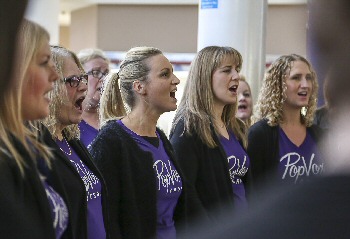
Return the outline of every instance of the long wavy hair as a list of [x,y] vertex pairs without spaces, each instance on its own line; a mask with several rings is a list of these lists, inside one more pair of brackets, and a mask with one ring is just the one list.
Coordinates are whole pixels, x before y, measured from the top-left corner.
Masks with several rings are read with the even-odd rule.
[[[209,46],[198,52],[190,67],[189,73],[184,90],[182,98],[174,118],[170,135],[173,132],[178,122],[182,119],[184,120],[184,132],[190,135],[195,132],[197,133],[199,137],[207,146],[212,148],[217,146],[210,129],[211,125],[213,126],[215,131],[218,132],[218,130],[213,122],[215,118],[214,115],[214,95],[212,87],[212,80],[214,71],[218,68],[225,59],[229,58],[236,64],[238,73],[240,71],[242,64],[242,56],[238,51],[231,47]],[[243,122],[235,117],[237,109],[237,102],[234,104],[225,106],[221,117],[228,130],[232,130],[237,137],[246,145],[245,127]]]
[[[50,132],[53,138],[55,139],[57,134],[57,127],[60,123],[58,119],[62,106],[69,101],[67,91],[66,85],[63,80],[64,78],[64,64],[66,59],[72,58],[77,65],[79,69],[81,74],[85,73],[83,68],[78,58],[75,53],[63,47],[59,46],[51,46],[51,53],[52,57],[55,67],[60,79],[54,82],[54,90],[49,93],[49,97],[51,100],[50,107],[50,111],[49,115],[43,122]],[[75,138],[78,139],[80,138],[80,132],[78,124],[73,124],[66,126],[63,130],[64,135],[70,140]]]
[[283,106],[287,97],[285,92],[287,88],[286,83],[286,74],[291,70],[293,61],[301,61],[308,65],[312,79],[312,92],[307,106],[300,110],[301,122],[308,127],[312,125],[315,112],[317,108],[317,101],[318,85],[316,73],[309,62],[302,56],[295,54],[288,55],[284,55],[278,58],[266,71],[262,87],[260,91],[256,106],[256,115],[255,113],[256,120],[266,119],[269,126],[276,126],[282,123],[284,119],[283,116]]
[[119,86],[118,78],[118,73],[110,73],[106,76],[105,80],[106,84],[105,83],[104,87],[100,102],[100,116],[101,126],[103,126],[106,122],[107,121],[112,119],[116,119],[125,115],[126,115],[126,112],[122,98]]
[[44,42],[49,40],[49,34],[44,28],[33,22],[24,19],[21,24],[17,37],[17,47],[16,62],[17,68],[14,79],[10,79],[12,82],[4,93],[0,95],[0,155],[4,154],[9,156],[14,159],[22,174],[24,177],[24,169],[25,165],[24,160],[17,150],[16,145],[13,140],[13,136],[28,152],[31,158],[34,162],[39,154],[50,166],[49,159],[52,155],[49,149],[38,141],[38,131],[34,130],[28,126],[28,122],[23,117],[21,104],[22,100],[22,94],[23,86],[29,66],[35,58]]

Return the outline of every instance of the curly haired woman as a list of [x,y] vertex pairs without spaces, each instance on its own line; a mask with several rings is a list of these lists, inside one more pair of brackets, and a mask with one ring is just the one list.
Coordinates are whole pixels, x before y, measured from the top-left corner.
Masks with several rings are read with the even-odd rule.
[[321,174],[324,169],[324,165],[321,154],[317,146],[321,135],[321,129],[312,124],[314,115],[317,105],[317,98],[318,86],[316,74],[311,65],[304,57],[295,54],[280,56],[269,68],[266,73],[262,88],[258,97],[256,117],[256,123],[250,128],[248,138],[248,154],[251,160],[251,167],[253,180],[253,184],[260,184],[268,180],[292,183],[299,183],[306,180],[315,175]]

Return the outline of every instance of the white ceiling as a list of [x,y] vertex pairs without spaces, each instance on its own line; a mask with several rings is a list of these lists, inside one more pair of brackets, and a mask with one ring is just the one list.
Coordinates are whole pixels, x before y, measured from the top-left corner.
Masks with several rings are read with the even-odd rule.
[[[72,11],[92,5],[97,4],[161,4],[178,5],[182,5],[186,4],[191,5],[198,4],[200,0],[60,0],[60,12],[59,19],[60,25],[70,25],[70,15],[71,11]],[[307,3],[307,0],[268,0],[268,4],[303,4]]]

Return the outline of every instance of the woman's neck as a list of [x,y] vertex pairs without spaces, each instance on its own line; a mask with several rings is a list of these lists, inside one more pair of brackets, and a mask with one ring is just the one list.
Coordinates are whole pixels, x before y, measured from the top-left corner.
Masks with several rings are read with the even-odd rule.
[[155,137],[156,135],[156,128],[157,122],[159,118],[159,114],[158,116],[153,115],[148,112],[142,112],[135,110],[133,110],[126,116],[122,119],[123,124],[137,134],[143,136]]
[[215,106],[214,104],[214,111],[213,113],[214,121],[213,123],[217,126],[221,128],[223,128],[225,126],[223,121],[222,119],[222,115],[224,106]]
[[64,137],[63,138],[63,133],[62,133],[64,128],[65,128],[63,125],[59,124],[57,125],[56,126],[56,130],[55,135],[57,138],[58,139],[61,141],[62,141]]
[[301,113],[300,109],[295,108],[291,109],[290,108],[288,109],[284,108],[283,111],[283,125],[293,125],[298,126],[302,125],[301,120],[301,116],[300,111]]

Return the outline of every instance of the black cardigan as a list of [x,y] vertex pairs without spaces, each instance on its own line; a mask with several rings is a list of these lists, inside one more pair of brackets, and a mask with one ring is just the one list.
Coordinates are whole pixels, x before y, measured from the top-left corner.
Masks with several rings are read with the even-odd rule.
[[[172,144],[176,153],[179,164],[192,189],[193,189],[198,202],[196,206],[191,206],[191,211],[188,210],[188,218],[206,217],[206,219],[200,218],[202,220],[209,220],[216,223],[220,214],[234,207],[234,195],[229,173],[229,168],[226,154],[212,126],[210,126],[212,135],[218,146],[214,148],[209,148],[199,137],[194,131],[190,136],[188,133],[184,133],[184,123],[182,118],[177,124],[170,136],[170,141]],[[250,169],[243,179],[244,185],[246,185]]]
[[[18,166],[12,157],[2,152],[0,158],[0,236],[9,239],[33,238],[31,239],[55,239],[55,232],[53,226],[53,221],[51,213],[51,209],[48,200],[43,184],[40,179],[36,164],[30,157],[28,153],[23,146],[18,140],[13,139],[17,151],[23,158],[25,164],[24,171],[24,176],[21,174]],[[50,172],[51,176],[50,185],[53,188],[65,199],[62,193],[63,189],[58,178],[54,166]],[[67,230],[62,238],[72,238]]]
[[[251,161],[252,183],[252,191],[260,188],[262,184],[271,183],[275,180],[277,176],[277,172],[279,152],[279,137],[278,126],[274,126],[272,127],[268,125],[266,120],[262,119],[250,127],[248,135],[248,146],[247,150],[249,157]],[[322,129],[315,125],[310,126],[312,127],[308,127],[308,132],[310,132],[312,138],[315,140],[316,144],[319,143],[323,133]]]
[[[65,192],[67,199],[67,205],[69,212],[69,218],[72,230],[73,236],[72,238],[87,238],[87,205],[85,185],[76,169],[62,151],[53,139],[49,131],[45,128],[43,128],[42,139],[53,151],[55,160],[53,160],[53,164],[57,169],[60,175],[59,175],[63,183]],[[94,164],[89,153],[84,145],[78,139],[68,141],[68,143],[75,151],[84,164],[99,178],[102,188],[102,199],[103,215],[106,233],[106,238],[114,238],[110,235],[107,207],[107,191],[105,183],[100,173]]]
[[[109,191],[109,212],[113,233],[120,238],[141,239],[154,238],[156,234],[156,229],[157,211],[156,204],[157,200],[156,179],[153,168],[153,161],[152,154],[142,150],[127,132],[118,124],[116,120],[113,120],[104,125],[95,139],[92,143],[90,150],[94,160],[104,177]],[[174,217],[175,225],[177,230],[184,220],[182,217],[184,215],[185,205],[186,186],[183,182],[183,189],[177,205],[175,209]],[[170,159],[175,166],[182,179],[184,179],[175,160],[172,148],[169,142],[163,132],[157,129],[166,151]]]

